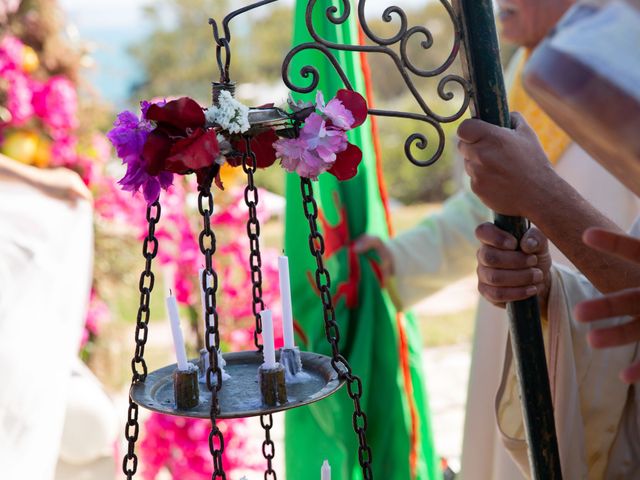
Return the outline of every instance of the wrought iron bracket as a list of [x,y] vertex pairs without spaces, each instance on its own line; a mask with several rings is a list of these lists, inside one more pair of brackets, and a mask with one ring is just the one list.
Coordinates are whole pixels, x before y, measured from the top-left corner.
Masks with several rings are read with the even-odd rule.
[[[387,7],[382,14],[382,21],[389,23],[396,19],[399,23],[397,32],[389,37],[378,36],[372,29],[366,17],[366,0],[358,0],[355,13],[349,0],[341,0],[342,9],[330,5],[325,11],[326,20],[335,25],[341,25],[348,21],[351,15],[355,15],[358,27],[365,38],[364,44],[340,44],[327,40],[320,35],[313,20],[314,8],[319,8],[317,0],[309,0],[305,14],[306,27],[313,41],[295,46],[285,57],[282,67],[282,79],[291,91],[302,94],[309,93],[316,89],[321,75],[314,65],[304,65],[297,74],[307,82],[303,85],[294,82],[291,70],[291,62],[301,51],[314,50],[325,56],[347,89],[354,89],[335,55],[342,51],[372,55],[384,55],[390,59],[422,113],[416,113],[384,109],[370,108],[368,114],[376,116],[411,119],[428,125],[436,134],[436,145],[433,153],[422,159],[415,155],[416,149],[424,153],[430,143],[426,134],[419,131],[409,135],[405,142],[404,149],[406,156],[413,164],[423,167],[435,163],[442,155],[446,141],[443,124],[454,122],[463,116],[471,102],[472,84],[462,76],[452,73],[446,74],[460,54],[462,32],[458,16],[449,0],[439,0],[452,22],[454,33],[454,41],[446,59],[437,67],[429,69],[421,68],[416,59],[410,58],[408,47],[409,41],[416,36],[422,37],[420,44],[424,51],[428,51],[434,44],[433,33],[423,25],[410,26],[406,12],[398,6]],[[415,84],[414,77],[439,79],[436,91],[439,98],[447,103],[459,97],[450,87],[456,83],[462,90],[459,106],[452,114],[439,114],[429,103]]]

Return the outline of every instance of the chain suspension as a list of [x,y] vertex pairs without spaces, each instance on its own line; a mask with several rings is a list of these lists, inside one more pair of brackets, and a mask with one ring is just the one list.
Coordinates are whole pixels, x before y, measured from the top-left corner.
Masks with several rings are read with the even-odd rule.
[[[132,385],[145,380],[148,371],[144,356],[145,347],[148,336],[148,325],[150,318],[150,298],[155,282],[155,276],[151,269],[153,260],[158,253],[158,240],[155,235],[155,229],[161,215],[161,205],[157,201],[147,207],[146,217],[148,225],[148,235],[144,238],[142,252],[145,259],[145,267],[140,276],[139,283],[140,300],[136,320],[135,337],[135,349],[134,356],[131,362],[132,376]],[[135,452],[135,444],[139,436],[138,406],[129,396],[129,403],[127,421],[125,427],[125,435],[128,445],[127,451],[123,459],[122,467],[127,479],[132,479],[137,470],[138,458]]]
[[348,394],[354,405],[354,412],[352,418],[352,425],[359,441],[358,456],[364,479],[369,480],[373,478],[371,465],[372,461],[372,452],[366,440],[367,418],[361,406],[361,399],[363,392],[362,380],[353,373],[348,361],[340,354],[339,345],[340,335],[330,290],[331,283],[329,271],[324,266],[323,256],[325,248],[324,238],[317,228],[318,207],[313,194],[313,187],[310,179],[301,178],[301,191],[303,200],[304,214],[308,221],[310,229],[309,240],[309,248],[316,261],[315,281],[322,303],[326,337],[331,346],[332,352],[332,365],[335,371],[346,381]]
[[[251,141],[249,137],[244,137],[246,153],[242,157],[242,167],[247,176],[247,185],[244,192],[244,197],[249,213],[247,224],[247,234],[249,238],[250,246],[249,266],[251,271],[252,291],[252,306],[256,324],[254,332],[254,343],[258,351],[262,351],[263,346],[259,341],[259,336],[262,331],[262,325],[260,313],[264,308],[264,302],[262,298],[262,285],[261,256],[259,239],[260,231],[260,224],[257,216],[258,192],[254,182],[254,174],[257,168],[256,158],[250,147]],[[273,425],[273,419],[271,413],[260,417],[261,425],[265,431],[265,439],[262,446],[263,455],[267,462],[267,468],[264,475],[264,480],[276,480],[277,476],[272,464],[275,453],[275,446],[270,437],[270,430]]]
[[[205,258],[205,266],[201,278],[201,287],[205,293],[205,344],[209,357],[209,367],[206,373],[206,381],[207,387],[211,393],[211,406],[210,410],[211,430],[209,437],[209,446],[213,461],[213,467],[212,480],[219,479],[227,480],[223,467],[222,458],[224,451],[224,439],[216,420],[220,412],[218,400],[218,395],[222,385],[222,374],[218,359],[220,340],[218,328],[218,315],[216,305],[216,294],[218,286],[218,278],[213,266],[213,256],[216,250],[216,238],[211,226],[211,217],[214,205],[210,189],[204,189],[199,192],[198,203],[198,209],[203,218],[203,229],[199,236],[199,247]],[[210,278],[210,283],[206,281]]]
[[257,206],[259,201],[258,190],[254,182],[254,174],[257,168],[255,154],[251,151],[250,144],[251,142],[249,137],[244,137],[246,152],[243,154],[242,163],[242,167],[247,176],[247,185],[244,191],[244,200],[248,208],[249,214],[246,229],[249,240],[250,247],[249,266],[250,266],[252,289],[252,310],[255,318],[254,343],[258,350],[262,351],[263,347],[258,336],[262,333],[262,325],[260,313],[265,307],[262,297],[262,274],[261,267],[262,265],[259,238],[260,232],[260,224],[257,215]]

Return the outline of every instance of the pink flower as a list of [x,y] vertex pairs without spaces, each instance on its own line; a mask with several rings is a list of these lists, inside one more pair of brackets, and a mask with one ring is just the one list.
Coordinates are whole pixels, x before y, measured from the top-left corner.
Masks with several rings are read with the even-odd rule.
[[77,128],[77,120],[76,116],[78,107],[78,103],[76,90],[72,82],[66,78],[61,76],[54,76],[49,79],[46,84],[39,89],[34,91],[33,102],[33,106],[36,113],[52,130],[72,130]]
[[95,290],[93,288],[91,292],[87,314],[85,322],[85,326],[81,341],[81,349],[93,337],[97,336],[99,333],[103,324],[107,322],[110,318],[110,312],[108,307],[98,296]]
[[11,35],[5,35],[0,41],[0,74],[3,74],[8,71],[22,70],[22,66],[24,45],[19,39]]
[[336,154],[346,149],[347,145],[347,138],[345,132],[342,130],[327,127],[325,120],[316,113],[312,113],[306,120],[300,135],[300,139],[306,144],[308,150],[315,150],[317,156],[325,162],[330,164],[334,162],[336,158]]
[[11,123],[17,125],[23,124],[33,116],[34,112],[32,104],[32,91],[30,81],[26,75],[19,71],[15,70],[9,70],[1,74],[8,84],[7,101],[7,108],[11,115]]
[[74,136],[62,134],[53,139],[51,146],[51,162],[53,166],[63,166],[68,167],[76,164],[76,161],[78,157],[76,151],[77,145],[77,141]]
[[355,121],[352,112],[348,110],[338,98],[333,98],[325,107],[323,93],[319,89],[316,96],[316,101],[317,109],[325,115],[331,122],[334,126],[345,131],[351,129]]

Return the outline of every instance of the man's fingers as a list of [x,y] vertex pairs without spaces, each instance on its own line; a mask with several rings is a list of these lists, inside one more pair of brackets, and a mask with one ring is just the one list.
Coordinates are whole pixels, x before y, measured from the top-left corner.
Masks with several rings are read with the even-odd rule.
[[492,303],[498,305],[510,302],[522,300],[529,298],[537,294],[538,290],[537,286],[517,287],[496,287],[481,283],[478,283],[478,291],[488,300]]
[[500,135],[504,128],[494,125],[476,118],[467,119],[462,122],[458,128],[457,135],[460,141],[465,143],[472,144],[477,143],[485,139],[493,139]]
[[541,253],[542,252],[546,252],[547,248],[547,240],[545,236],[541,231],[534,227],[531,227],[525,234],[522,238],[520,243],[522,251],[526,253],[533,254]]
[[543,280],[544,276],[542,270],[535,268],[531,268],[516,270],[493,269],[482,265],[478,265],[477,272],[479,281],[490,286],[503,287],[525,287],[540,284]]
[[590,228],[583,233],[583,240],[586,245],[603,252],[612,254],[621,258],[640,263],[640,240],[623,234],[602,229],[596,228]]
[[640,288],[633,288],[609,294],[599,298],[582,302],[575,306],[574,312],[576,319],[582,322],[589,322],[618,316],[625,315],[640,315]]
[[511,112],[510,115],[511,124],[511,128],[519,132],[533,133],[532,129],[527,123],[523,116],[518,112]]
[[477,253],[477,259],[479,264],[488,267],[499,269],[516,270],[529,268],[537,265],[538,260],[536,256],[522,253],[523,252],[503,250],[487,246],[482,246]]
[[591,346],[595,348],[603,348],[626,345],[640,341],[640,320],[636,318],[631,321],[620,325],[590,331],[588,335],[588,339]]
[[485,245],[490,245],[490,246],[505,250],[515,250],[517,246],[517,240],[510,234],[491,223],[486,222],[478,226],[475,231],[476,238]]
[[382,240],[378,237],[373,236],[369,235],[363,235],[356,239],[353,246],[354,252],[359,254],[364,253],[372,249],[379,250],[382,246]]

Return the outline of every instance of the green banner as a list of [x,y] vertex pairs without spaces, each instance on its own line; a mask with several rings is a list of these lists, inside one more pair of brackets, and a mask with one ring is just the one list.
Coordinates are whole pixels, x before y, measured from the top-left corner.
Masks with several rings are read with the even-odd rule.
[[[313,187],[320,211],[320,227],[326,243],[325,262],[331,276],[331,289],[340,331],[340,350],[364,384],[362,406],[368,418],[367,437],[373,452],[373,476],[380,480],[442,479],[433,445],[427,396],[421,366],[421,339],[413,315],[399,315],[387,293],[381,286],[378,261],[374,254],[354,255],[352,241],[364,232],[386,238],[389,232],[381,197],[370,120],[363,125],[349,133],[349,141],[362,149],[363,157],[357,176],[348,181],[338,182],[331,174],[323,173]],[[334,395],[310,406],[289,411],[286,415],[286,467],[288,479],[309,480],[319,478],[323,460],[328,459],[332,469],[332,480],[348,480],[362,478],[358,462],[358,442],[352,426],[353,403],[343,388]],[[315,261],[309,251],[309,230],[302,206],[299,176],[288,173],[286,188],[285,252],[289,256],[294,317],[298,344],[302,349],[330,355],[331,350],[325,336],[322,305],[314,285]],[[290,77],[295,85],[308,86],[311,79],[300,76],[300,69],[310,65],[318,69],[320,76],[319,88],[327,101],[344,85],[324,54],[316,49],[306,49],[295,55],[290,68]],[[355,10],[346,22],[336,25],[328,21],[325,12],[333,4],[342,13],[342,1],[319,0],[313,12],[315,29],[324,40],[343,44],[358,45],[358,30],[354,20]],[[365,97],[365,83],[359,53],[332,51],[353,87]],[[312,41],[305,24],[306,0],[296,3],[294,45]],[[313,101],[313,93],[298,97]],[[403,154],[399,145],[398,158]]]

